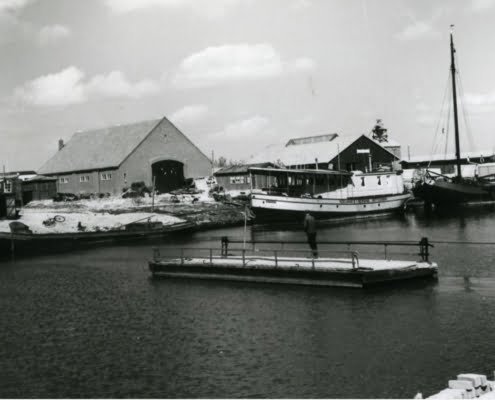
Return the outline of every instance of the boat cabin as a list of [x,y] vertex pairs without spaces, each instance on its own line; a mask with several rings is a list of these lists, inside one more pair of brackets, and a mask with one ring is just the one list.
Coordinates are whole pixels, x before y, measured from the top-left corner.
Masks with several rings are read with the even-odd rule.
[[[249,168],[251,179],[252,191],[262,191],[268,194],[289,196],[290,197],[316,197],[321,193],[331,192],[339,189],[346,188],[351,182],[352,173],[345,171],[323,170],[304,170],[286,169],[264,168]],[[262,185],[267,181],[266,177],[269,177],[269,181],[273,183],[268,187]]]

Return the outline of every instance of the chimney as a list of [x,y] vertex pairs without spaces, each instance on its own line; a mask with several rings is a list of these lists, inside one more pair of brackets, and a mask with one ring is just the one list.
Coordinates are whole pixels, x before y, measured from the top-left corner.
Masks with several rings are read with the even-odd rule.
[[64,146],[64,142],[63,139],[59,139],[58,144],[58,148],[59,152]]

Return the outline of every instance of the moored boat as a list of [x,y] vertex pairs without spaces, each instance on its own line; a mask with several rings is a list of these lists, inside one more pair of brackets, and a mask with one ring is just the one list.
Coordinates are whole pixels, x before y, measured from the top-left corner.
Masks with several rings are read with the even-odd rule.
[[426,205],[442,206],[442,207],[474,204],[490,202],[495,202],[495,183],[493,179],[495,175],[495,163],[482,164],[476,165],[476,171],[473,176],[467,177],[462,175],[459,130],[457,98],[457,71],[455,61],[455,50],[452,30],[450,36],[450,50],[451,62],[450,71],[452,84],[453,117],[454,121],[455,139],[456,171],[453,177],[428,171],[421,181],[417,182],[413,190],[414,196],[424,200]]
[[342,216],[352,216],[391,212],[403,209],[411,195],[405,191],[403,181],[400,172],[375,172],[369,173],[326,170],[303,170],[264,168],[250,168],[252,186],[255,187],[258,176],[270,176],[274,184],[268,188],[252,188],[250,204],[257,220],[272,219],[284,219],[288,220],[292,217],[301,215],[308,211],[312,213],[316,218],[324,219]]

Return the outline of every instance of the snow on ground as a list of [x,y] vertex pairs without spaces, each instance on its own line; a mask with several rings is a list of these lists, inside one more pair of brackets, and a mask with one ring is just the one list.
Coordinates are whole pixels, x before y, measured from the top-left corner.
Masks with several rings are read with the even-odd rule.
[[[23,209],[19,221],[30,227],[33,233],[69,233],[78,232],[77,226],[80,221],[87,231],[103,231],[122,228],[125,225],[142,219],[144,223],[146,218],[151,217],[150,222],[161,222],[165,225],[171,225],[184,222],[184,220],[165,214],[157,214],[142,212],[137,212],[118,214],[111,214],[102,212],[98,213],[87,211],[65,213],[55,212],[47,212],[46,210],[34,209]],[[44,226],[42,222],[57,215],[61,215],[65,218],[65,222],[58,222],[51,226]],[[0,232],[10,232],[9,220],[0,221]]]
[[[152,197],[132,198],[110,197],[107,198],[89,199],[65,202],[55,202],[52,200],[31,201],[24,209],[28,209],[46,211],[52,210],[60,212],[65,211],[70,212],[79,210],[84,211],[113,211],[136,210],[143,208],[148,208],[152,206],[153,202]],[[180,204],[191,204],[196,198],[200,202],[215,202],[206,193],[202,193],[197,195],[184,194],[175,196]],[[156,207],[167,204],[171,204],[173,195],[169,194],[164,194],[155,196],[154,203]]]

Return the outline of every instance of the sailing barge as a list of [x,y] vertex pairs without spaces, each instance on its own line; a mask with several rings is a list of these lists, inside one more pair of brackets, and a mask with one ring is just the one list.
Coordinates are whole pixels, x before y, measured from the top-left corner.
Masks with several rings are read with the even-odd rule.
[[453,39],[453,33],[451,30],[450,37],[450,70],[452,90],[452,97],[455,140],[456,172],[453,177],[428,171],[423,179],[417,183],[413,190],[414,196],[423,199],[427,206],[433,205],[444,207],[452,206],[491,203],[495,202],[495,184],[494,177],[495,163],[490,163],[477,165],[474,177],[465,177],[462,175],[458,112],[457,95],[457,72],[455,61],[455,56],[456,52]]
[[[241,248],[229,248],[229,243],[238,243],[242,242],[223,238],[221,252],[212,248],[182,248],[175,254],[162,256],[159,250],[155,248],[153,258],[148,264],[153,277],[197,279],[305,285],[320,286],[355,287],[362,288],[374,285],[414,279],[433,279],[437,277],[438,265],[429,261],[429,248],[433,246],[424,238],[418,243],[406,242],[324,242],[319,244],[355,246],[359,244],[367,246],[385,246],[385,259],[361,259],[358,252],[354,250],[347,250],[343,252],[327,251],[320,251],[321,258],[315,258],[309,251],[280,249],[276,250],[261,248],[255,246],[282,242],[243,242],[253,246],[249,250]],[[393,245],[402,246],[419,246],[419,260],[411,261],[390,260],[386,250]],[[302,242],[289,242],[295,244]]]

